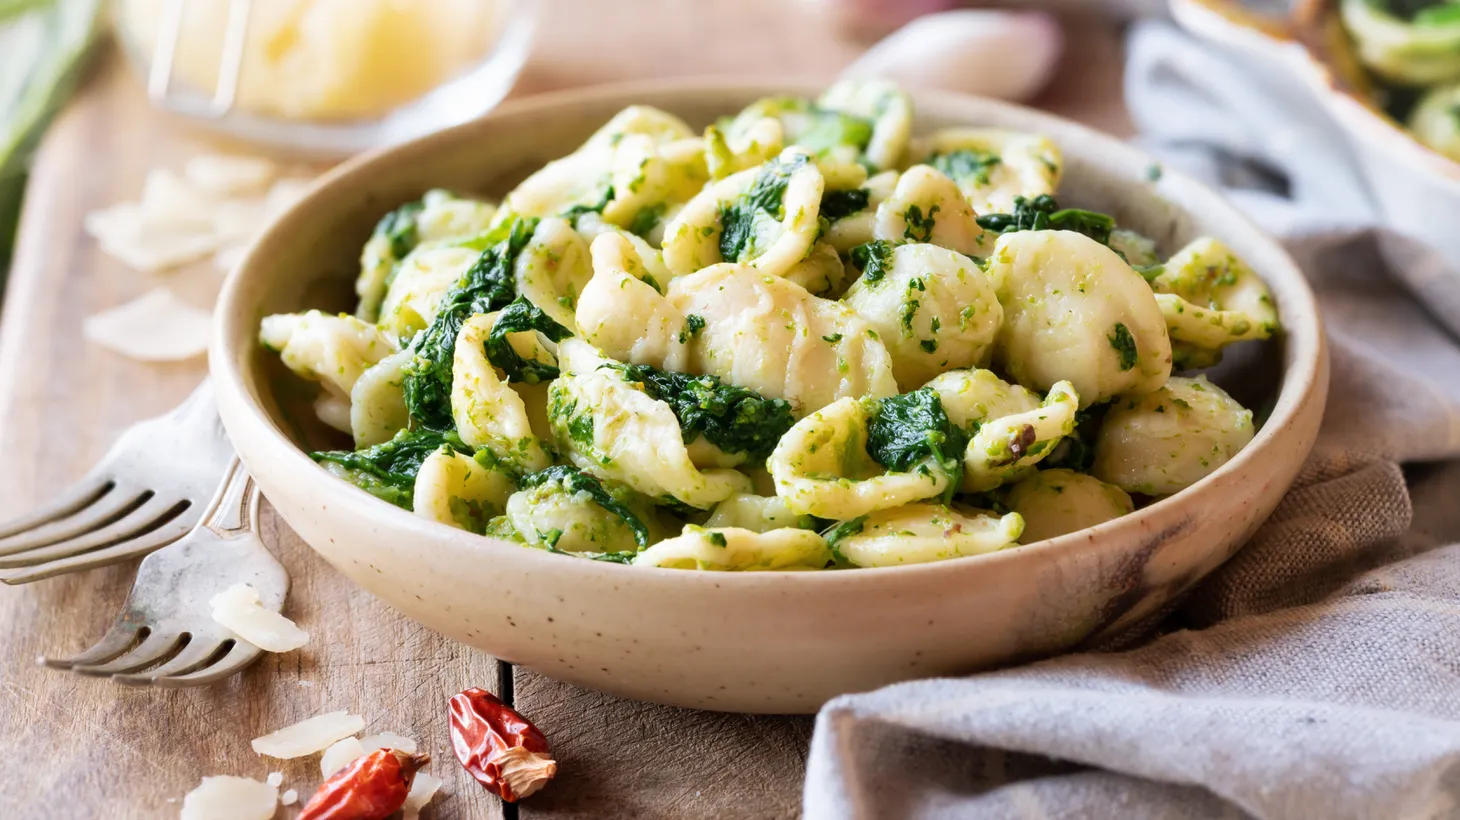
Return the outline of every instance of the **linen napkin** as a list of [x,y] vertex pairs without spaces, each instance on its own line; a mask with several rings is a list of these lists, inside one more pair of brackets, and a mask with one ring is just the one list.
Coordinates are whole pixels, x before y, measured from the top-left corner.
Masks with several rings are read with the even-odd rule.
[[1319,113],[1229,57],[1160,22],[1145,22],[1132,30],[1126,96],[1147,149],[1223,188],[1260,223],[1284,241],[1318,292],[1330,341],[1333,372],[1328,409],[1317,445],[1288,496],[1245,548],[1186,597],[1144,645],[1125,651],[1080,654],[966,678],[916,681],[831,701],[817,716],[803,803],[808,818],[1075,818],[1079,817],[1460,818],[1460,460],[1460,340],[1445,328],[1460,328],[1460,271],[1404,238],[1381,229],[1342,144]]

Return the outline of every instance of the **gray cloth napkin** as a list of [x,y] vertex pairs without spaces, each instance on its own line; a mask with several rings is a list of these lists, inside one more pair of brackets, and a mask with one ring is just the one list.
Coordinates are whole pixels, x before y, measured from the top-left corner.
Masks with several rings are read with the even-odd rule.
[[1095,818],[1099,817],[1460,818],[1460,460],[1460,342],[1443,327],[1460,327],[1460,302],[1449,302],[1460,277],[1425,249],[1381,229],[1347,161],[1345,147],[1301,101],[1285,99],[1263,78],[1162,23],[1142,23],[1132,35],[1126,94],[1146,146],[1168,161],[1223,185],[1262,224],[1282,238],[1314,284],[1325,314],[1334,365],[1329,407],[1317,446],[1290,493],[1248,546],[1188,596],[1145,644],[1128,651],[1083,654],[966,678],[917,681],[835,699],[816,718],[803,804],[809,818]]

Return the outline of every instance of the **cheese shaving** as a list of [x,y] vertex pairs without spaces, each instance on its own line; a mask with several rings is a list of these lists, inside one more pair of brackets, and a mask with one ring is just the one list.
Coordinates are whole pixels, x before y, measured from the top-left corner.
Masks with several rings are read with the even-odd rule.
[[212,194],[221,196],[260,192],[271,182],[277,173],[277,167],[270,161],[264,158],[229,155],[203,155],[190,159],[184,169],[184,177],[196,187]]
[[304,645],[308,640],[308,633],[298,628],[294,623],[277,612],[263,607],[256,590],[246,584],[236,584],[210,598],[213,619],[245,640],[266,651],[279,653],[291,651]]
[[381,748],[388,748],[411,754],[416,753],[418,747],[414,740],[389,731],[365,736],[360,740],[365,752],[369,753]]
[[323,753],[320,763],[322,776],[327,779],[360,757],[364,756],[367,752],[358,738],[352,736],[341,739],[330,746]]
[[183,302],[165,288],[158,288],[133,301],[90,317],[83,322],[83,334],[88,340],[127,357],[144,361],[179,361],[193,358],[207,351],[212,315]]
[[252,740],[250,744],[257,754],[282,759],[291,759],[305,756],[323,750],[338,741],[356,734],[364,728],[364,719],[341,710],[319,715]]
[[180,820],[269,820],[275,816],[278,799],[278,792],[275,786],[248,778],[223,775],[203,778],[200,785],[184,796]]

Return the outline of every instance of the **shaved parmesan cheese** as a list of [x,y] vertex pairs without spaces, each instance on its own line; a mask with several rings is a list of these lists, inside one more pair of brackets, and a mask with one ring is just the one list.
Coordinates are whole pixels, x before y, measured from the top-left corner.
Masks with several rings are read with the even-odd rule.
[[97,240],[105,252],[119,259],[130,267],[147,272],[156,272],[195,260],[215,251],[222,244],[210,225],[203,231],[165,226],[160,227],[150,223],[142,207],[136,203],[123,203],[106,209],[89,213],[84,220],[85,229]]
[[185,167],[184,175],[188,181],[200,189],[219,196],[259,192],[272,181],[277,172],[275,164],[265,158],[225,155],[203,155],[190,159]]
[[361,742],[358,738],[352,736],[341,739],[327,748],[321,758],[320,764],[322,776],[327,779],[354,761],[367,753]]
[[268,220],[267,206],[263,200],[254,199],[230,200],[220,203],[215,214],[213,229],[224,241],[236,242],[249,240],[262,231]]
[[246,584],[235,584],[223,592],[213,596],[210,601],[213,619],[250,643],[269,652],[287,652],[304,645],[308,640],[308,633],[301,630],[291,621],[280,614],[262,606],[256,590]]
[[131,358],[146,361],[180,361],[200,355],[207,350],[211,324],[211,314],[183,302],[165,288],[158,288],[129,303],[87,318],[83,324],[83,334],[89,341]]
[[361,743],[366,753],[382,748],[394,749],[409,754],[414,754],[417,750],[417,745],[414,740],[391,732],[381,732],[376,734],[369,735],[362,738]]
[[185,795],[181,812],[181,820],[269,820],[274,817],[279,796],[275,786],[248,778],[229,776],[203,777],[200,785]]
[[425,772],[417,772],[411,788],[403,805],[407,817],[412,816],[427,804],[443,785],[443,781]]
[[212,228],[215,216],[216,204],[212,198],[192,186],[182,177],[167,169],[153,169],[149,173],[144,184],[140,205],[144,222],[149,229],[209,232]]
[[364,728],[364,719],[341,710],[319,715],[252,740],[250,744],[257,754],[283,759],[292,759],[308,755],[325,749],[337,741],[354,735]]
[[294,788],[284,791],[280,798],[280,803],[285,806],[290,806],[295,804],[298,799],[298,793]]
[[283,774],[280,772],[272,772],[266,777],[266,782],[271,786],[276,788],[282,784],[283,780]]

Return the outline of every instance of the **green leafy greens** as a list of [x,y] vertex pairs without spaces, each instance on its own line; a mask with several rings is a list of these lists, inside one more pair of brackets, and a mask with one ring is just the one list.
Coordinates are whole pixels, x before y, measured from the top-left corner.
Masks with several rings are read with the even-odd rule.
[[509,381],[535,384],[557,378],[560,371],[556,365],[522,357],[509,341],[508,334],[535,330],[555,343],[574,334],[558,323],[524,297],[520,296],[500,313],[485,342],[485,352],[490,363],[504,372]]
[[1001,158],[995,154],[967,149],[961,149],[946,153],[936,154],[927,161],[929,165],[955,181],[972,178],[977,185],[989,185],[991,171],[1001,163]]
[[391,256],[396,260],[400,260],[410,253],[419,242],[419,233],[417,219],[424,208],[423,201],[407,203],[388,213],[378,222],[374,230],[375,235],[387,237],[390,244]]
[[918,390],[878,401],[868,421],[866,451],[873,459],[890,470],[904,472],[931,458],[949,477],[950,485],[946,495],[949,499],[957,489],[962,477],[964,451],[968,442],[968,435],[950,420],[937,393],[933,389],[925,387]]
[[337,464],[346,471],[346,478],[373,495],[407,509],[412,509],[415,479],[425,459],[445,446],[459,453],[471,454],[471,449],[453,432],[419,429],[400,431],[389,441],[356,451],[322,451],[309,454],[316,462]]
[[[586,493],[595,504],[621,519],[632,532],[637,545],[642,549],[648,547],[649,535],[648,528],[640,518],[624,504],[613,497],[596,477],[570,466],[558,465],[524,476],[518,484],[521,489],[530,489],[557,482],[567,493]],[[555,551],[555,542],[549,546],[549,551]],[[599,555],[623,555],[623,553],[607,553]],[[600,556],[600,560],[619,560]]]
[[865,188],[826,192],[821,201],[819,215],[829,222],[834,222],[866,209],[870,201],[870,190]]
[[450,405],[453,359],[457,335],[468,317],[504,308],[515,300],[516,292],[513,264],[535,229],[537,220],[515,218],[505,229],[506,236],[484,250],[476,261],[442,297],[435,317],[429,327],[416,335],[409,346],[414,356],[405,369],[403,389],[406,406],[413,425],[439,430],[451,429],[453,422]]
[[701,435],[726,453],[746,453],[755,463],[763,462],[794,423],[791,406],[785,399],[768,399],[753,391],[723,382],[711,375],[696,376],[658,369],[647,365],[611,364],[605,366],[619,371],[626,381],[639,384],[647,395],[670,406],[679,422],[684,443],[690,443]]
[[873,284],[884,278],[891,264],[895,244],[884,240],[875,240],[853,248],[850,253],[851,260],[862,272],[862,280],[868,284]]
[[1048,195],[1042,195],[1030,200],[1024,197],[1016,197],[1013,213],[990,214],[977,217],[978,224],[985,229],[999,233],[1008,233],[1020,231],[1059,230],[1074,231],[1085,235],[1102,244],[1109,244],[1111,231],[1115,228],[1115,220],[1108,215],[1086,210],[1074,209],[1060,209],[1055,199]]
[[779,221],[784,218],[784,196],[792,174],[810,161],[804,154],[795,154],[788,158],[778,158],[767,163],[749,190],[730,204],[722,206],[719,215],[722,228],[720,247],[722,258],[728,262],[745,262],[754,251],[755,225],[758,214]]
[[1116,323],[1112,334],[1107,337],[1111,347],[1115,349],[1119,356],[1119,367],[1122,372],[1131,370],[1138,362],[1138,351],[1136,343],[1132,335],[1126,325],[1122,323]]

